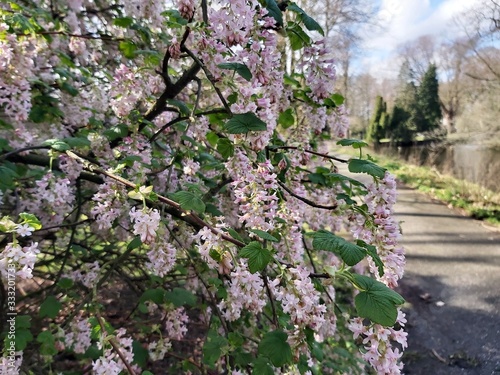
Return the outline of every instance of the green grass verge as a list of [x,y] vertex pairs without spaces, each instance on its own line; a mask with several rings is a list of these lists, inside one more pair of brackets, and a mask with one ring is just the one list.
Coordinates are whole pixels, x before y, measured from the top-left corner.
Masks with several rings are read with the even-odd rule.
[[496,193],[476,184],[454,178],[450,176],[439,173],[435,168],[427,167],[420,167],[377,155],[376,158],[379,164],[387,169],[397,177],[399,181],[411,187],[428,194],[437,199],[453,207],[461,209],[467,214],[472,217],[489,223],[496,226],[500,227],[500,193]]

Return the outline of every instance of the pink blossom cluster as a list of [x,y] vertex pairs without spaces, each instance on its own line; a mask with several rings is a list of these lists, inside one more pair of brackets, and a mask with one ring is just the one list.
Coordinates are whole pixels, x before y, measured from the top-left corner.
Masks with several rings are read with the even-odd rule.
[[0,358],[0,374],[5,375],[17,375],[21,373],[21,367],[23,360],[23,353],[22,351],[19,351],[15,352],[15,357],[14,361],[13,361],[5,355],[1,357]]
[[[98,347],[104,349],[103,355],[92,363],[92,370],[95,375],[119,375],[122,371],[126,371],[126,367],[114,349],[108,344],[104,348],[102,343],[98,343]],[[114,336],[119,345],[119,348],[127,363],[131,364],[134,358],[133,349],[133,340],[129,337],[125,337],[126,330],[122,328],[115,331]],[[134,370],[139,373],[140,372],[137,366],[133,366]]]
[[[219,269],[224,270],[219,262],[217,258],[223,259],[224,255],[228,249],[226,245],[222,239],[220,234],[215,234],[209,227],[204,227],[196,234],[195,239],[196,247],[202,258],[207,264],[210,268],[215,269]],[[226,267],[232,267],[229,263]],[[220,225],[219,227],[224,227],[224,225]]]
[[157,341],[153,341],[148,344],[148,348],[149,358],[153,361],[157,361],[162,360],[165,356],[166,353],[171,349],[172,345],[169,339],[167,338],[162,338]]
[[188,20],[192,19],[194,15],[195,12],[196,2],[195,0],[177,0],[177,7],[182,17]]
[[153,209],[145,208],[141,210],[136,210],[136,207],[132,207],[129,213],[131,220],[133,223],[133,233],[140,236],[142,243],[146,244],[150,244],[154,242],[156,238],[157,233],[156,233],[160,223],[161,218],[160,214],[157,209]]
[[162,277],[167,275],[173,268],[175,266],[177,254],[177,248],[173,244],[166,241],[166,238],[161,241],[156,241],[150,245],[150,249],[147,253],[148,258],[148,262],[146,264],[147,268],[155,275]]
[[[381,280],[391,287],[397,286],[398,280],[403,276],[405,263],[404,250],[399,243],[401,235],[399,225],[395,219],[393,213],[393,207],[396,201],[396,184],[395,177],[386,171],[384,178],[376,183],[367,185],[368,193],[365,198],[369,213],[374,216],[373,224],[367,222],[363,222],[364,229],[354,234],[357,239],[361,234],[361,239],[376,246],[378,253],[384,264],[384,275]],[[371,271],[374,275],[378,275],[377,268],[374,263],[370,259],[370,267]]]
[[9,266],[16,265],[16,276],[22,279],[30,279],[33,277],[32,273],[37,257],[40,252],[37,242],[32,242],[32,244],[24,247],[15,242],[11,242],[6,245],[4,249],[0,253],[0,273],[3,279],[7,281],[8,275],[8,270]]
[[106,231],[112,227],[115,220],[122,216],[129,209],[129,205],[126,200],[126,191],[123,186],[111,180],[108,180],[99,186],[97,191],[92,198],[92,201],[95,202],[90,212],[93,218],[94,218],[99,230]]
[[[403,351],[407,346],[407,333],[401,328],[397,330],[389,327],[384,327],[378,324],[364,325],[362,318],[353,318],[347,326],[353,333],[354,339],[361,338],[365,351],[362,356],[379,374],[393,375],[400,374],[404,364],[400,362],[402,355],[402,351],[392,343],[398,343]],[[405,315],[400,309],[398,313],[397,323],[403,328],[406,322]]]
[[92,288],[99,275],[100,269],[101,269],[98,261],[91,263],[85,263],[80,266],[79,269],[73,270],[67,273],[63,274],[63,277],[70,279],[77,283],[82,283],[86,287],[90,289]]
[[240,223],[244,223],[247,228],[257,229],[266,231],[275,229],[275,220],[278,209],[278,198],[275,193],[278,187],[276,174],[273,171],[273,166],[269,160],[259,164],[256,169],[252,167],[252,163],[247,156],[238,151],[225,165],[234,181],[232,183],[235,199],[234,203],[238,205],[240,213],[239,218]]
[[[26,121],[32,106],[31,101],[31,87],[28,80],[36,74],[36,70],[34,64],[34,59],[36,51],[28,37],[17,37],[11,33],[6,33],[4,38],[0,39],[0,105],[7,116],[18,122]],[[0,33],[5,33],[8,28],[6,24],[0,22]]]
[[233,270],[230,274],[229,288],[227,290],[227,297],[218,306],[222,311],[224,318],[230,321],[236,320],[240,318],[242,311],[248,311],[254,314],[258,314],[262,311],[266,304],[267,300],[264,287],[264,283],[259,273],[250,273],[245,262],[241,261]]
[[28,212],[35,214],[40,220],[44,226],[54,226],[62,223],[69,212],[72,212],[73,205],[75,198],[75,193],[72,185],[69,179],[60,177],[50,171],[43,176],[43,178],[35,182],[35,187],[27,189],[28,197],[22,201],[22,210]]
[[184,337],[187,332],[187,328],[186,324],[188,323],[189,319],[183,307],[173,309],[169,310],[164,318],[165,323],[166,335],[169,339],[176,340],[180,340]]
[[324,40],[320,40],[309,47],[304,48],[304,54],[301,66],[305,71],[306,86],[311,89],[310,97],[319,103],[324,99],[332,95],[335,91],[334,85],[336,78],[336,73],[334,64],[334,60],[331,56],[331,52],[326,46]]
[[91,326],[87,319],[76,319],[71,322],[69,326],[69,332],[65,332],[62,337],[64,344],[67,348],[72,348],[75,353],[80,354],[84,354],[91,345]]
[[284,280],[285,286],[279,286],[280,278],[273,280],[270,284],[273,288],[273,294],[278,301],[280,301],[284,312],[290,315],[292,323],[300,327],[309,327],[316,331],[320,330],[325,321],[326,306],[320,302],[320,294],[315,288],[310,277],[310,271],[300,265],[296,267],[287,269],[287,274],[288,278]]

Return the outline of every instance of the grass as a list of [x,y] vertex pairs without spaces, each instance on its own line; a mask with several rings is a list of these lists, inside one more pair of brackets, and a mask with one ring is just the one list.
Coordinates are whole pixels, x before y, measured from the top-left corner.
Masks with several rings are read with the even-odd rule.
[[482,186],[439,173],[435,168],[427,167],[421,167],[380,156],[376,156],[380,165],[386,168],[398,178],[398,180],[411,187],[428,194],[452,207],[460,209],[468,215],[476,219],[484,221],[495,226],[500,227],[500,193],[496,193],[483,187]]

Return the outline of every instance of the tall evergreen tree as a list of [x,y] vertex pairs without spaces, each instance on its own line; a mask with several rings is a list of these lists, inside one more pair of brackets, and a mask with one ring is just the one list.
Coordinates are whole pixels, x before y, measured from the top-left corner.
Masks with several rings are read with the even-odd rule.
[[376,98],[374,112],[368,128],[367,135],[367,140],[373,142],[378,142],[385,137],[387,129],[388,122],[387,105],[382,96],[377,96]]
[[416,123],[417,127],[417,131],[422,132],[434,130],[439,127],[442,118],[442,114],[439,99],[439,85],[437,77],[437,70],[435,64],[430,64],[422,79],[421,85],[419,86],[417,94],[417,101],[418,109],[420,113]]

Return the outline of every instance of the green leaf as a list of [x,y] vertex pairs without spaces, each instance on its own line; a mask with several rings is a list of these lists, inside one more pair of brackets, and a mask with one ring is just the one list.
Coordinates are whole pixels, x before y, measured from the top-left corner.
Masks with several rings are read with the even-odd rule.
[[58,314],[62,307],[62,305],[56,297],[52,296],[48,296],[45,300],[40,306],[39,314],[41,318],[46,317],[46,316],[52,319],[54,319]]
[[180,110],[183,115],[188,116],[191,114],[191,111],[185,102],[179,100],[169,99],[168,101],[167,99],[167,104],[177,107]]
[[173,290],[165,293],[165,300],[172,303],[174,306],[178,307],[186,305],[193,306],[197,303],[197,298],[194,294],[187,290],[182,288],[174,288]]
[[15,343],[16,351],[21,351],[25,349],[28,343],[33,340],[33,336],[30,331],[31,323],[31,317],[26,315],[19,315],[15,317]]
[[40,351],[41,354],[51,356],[55,355],[58,351],[55,347],[55,339],[53,335],[50,331],[42,331],[37,337],[37,342],[41,344]]
[[290,127],[295,124],[295,119],[293,115],[293,112],[291,108],[290,108],[285,111],[279,114],[278,121],[279,124],[285,129],[289,128]]
[[28,225],[36,230],[38,230],[42,228],[42,224],[41,223],[35,215],[28,213],[24,213],[24,212],[19,214],[20,219],[23,224],[28,224]]
[[342,238],[337,236],[330,232],[325,230],[321,230],[314,233],[313,238],[313,248],[317,250],[331,251],[340,256],[343,261],[349,266],[353,266],[361,261],[366,255],[366,251],[364,248],[349,242]]
[[136,55],[136,51],[137,49],[136,44],[128,40],[124,40],[119,43],[119,49],[127,59],[133,59]]
[[190,191],[180,191],[171,195],[174,200],[179,203],[184,210],[190,211],[194,211],[201,214],[201,213],[205,212],[206,206],[202,199],[196,194]]
[[221,357],[223,353],[223,349],[228,345],[228,341],[222,336],[218,336],[215,332],[211,331],[208,336],[203,346],[203,362],[208,365],[212,367],[214,366],[216,361]]
[[62,140],[72,148],[79,148],[88,147],[92,144],[91,143],[86,137],[68,137],[70,138],[65,138]]
[[224,159],[228,159],[228,158],[233,156],[234,154],[234,144],[227,138],[221,138],[217,141],[217,145],[216,149],[221,155]]
[[357,149],[368,146],[368,143],[365,142],[361,140],[355,139],[341,139],[343,140],[339,140],[336,144],[338,145],[345,146],[351,146],[355,149]]
[[275,0],[266,0],[266,8],[268,11],[268,15],[276,20],[276,24],[280,27],[283,26],[283,18],[282,13]]
[[358,159],[350,159],[348,166],[349,171],[353,173],[365,173],[378,178],[384,178],[387,169],[379,166],[371,161]]
[[78,95],[79,93],[79,91],[73,86],[66,82],[64,82],[59,85],[61,90],[62,90],[74,97]]
[[234,115],[230,120],[228,120],[224,126],[227,132],[231,134],[242,134],[247,133],[250,131],[263,131],[267,129],[267,125],[252,112],[246,112],[248,113]]
[[250,232],[254,233],[258,236],[263,239],[268,240],[272,242],[279,242],[279,240],[275,237],[268,233],[268,232],[256,229],[251,229]]
[[271,252],[267,249],[262,248],[260,243],[256,241],[252,241],[246,246],[241,249],[239,253],[242,258],[248,258],[248,265],[249,269],[252,274],[258,271],[264,270],[267,265],[273,258]]
[[42,144],[42,146],[48,146],[57,151],[65,151],[70,149],[71,147],[65,142],[61,140],[57,139],[51,139],[44,141]]
[[72,279],[66,278],[61,278],[57,284],[60,288],[64,289],[68,289],[72,287],[73,287],[74,283]]
[[268,360],[262,357],[259,357],[253,361],[253,365],[252,375],[274,375],[275,373],[272,367],[268,364]]
[[143,368],[147,366],[147,362],[149,357],[149,353],[147,349],[143,347],[141,343],[138,341],[134,340],[132,344],[133,354],[133,363],[134,363],[140,366],[139,367]]
[[287,35],[290,40],[290,44],[293,51],[301,49],[305,46],[309,46],[311,43],[311,38],[307,34],[300,26],[299,24],[295,23],[289,23],[287,29],[286,27]]
[[242,77],[249,82],[252,78],[252,74],[248,67],[245,64],[241,63],[233,62],[229,62],[231,63],[224,63],[218,64],[218,67],[222,69],[232,70],[235,71]]
[[133,250],[141,246],[142,244],[142,242],[140,236],[137,236],[133,238],[127,246],[127,250]]
[[361,291],[355,298],[355,303],[356,309],[360,317],[369,319],[373,322],[386,326],[393,326],[397,318],[397,307],[401,305],[405,302],[404,298],[396,292],[388,287],[384,284],[367,276],[355,274],[352,274],[354,285]]
[[128,135],[128,128],[126,124],[120,123],[104,131],[103,134],[110,140],[108,141],[113,141],[119,138],[122,138]]
[[115,18],[113,21],[113,25],[120,27],[127,28],[134,23],[133,18],[129,17],[121,17],[119,18]]
[[147,289],[141,296],[139,300],[140,304],[147,301],[151,301],[159,305],[163,304],[165,301],[165,293],[166,293],[165,289],[161,288],[154,288],[150,289]]
[[306,12],[299,7],[294,3],[292,3],[288,5],[287,10],[295,12],[299,14],[299,17],[302,22],[307,29],[311,31],[317,31],[323,36],[324,36],[324,32],[322,28],[317,21],[316,22],[313,18],[306,14]]
[[219,139],[218,135],[215,132],[211,131],[206,134],[206,136],[207,140],[212,147],[214,147],[216,146]]
[[258,353],[263,356],[268,358],[275,367],[280,367],[292,361],[292,352],[290,346],[287,341],[287,334],[282,331],[273,331],[265,334],[258,346]]
[[375,246],[367,244],[367,243],[361,240],[357,240],[357,245],[362,247],[365,248],[368,254],[373,260],[378,269],[380,277],[384,275],[384,265],[382,261],[377,252],[377,250]]
[[366,186],[361,182],[357,180],[348,177],[341,174],[333,173],[329,173],[325,175],[332,182],[348,183],[354,186],[358,186],[363,187]]

